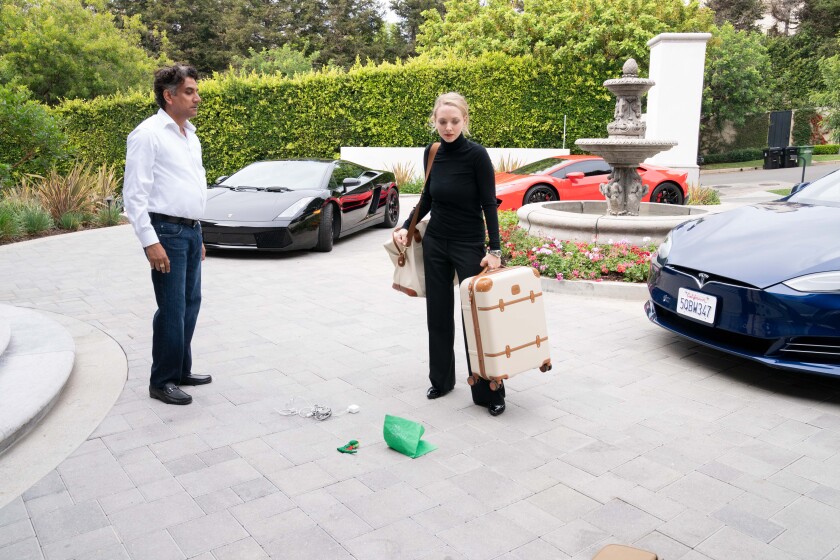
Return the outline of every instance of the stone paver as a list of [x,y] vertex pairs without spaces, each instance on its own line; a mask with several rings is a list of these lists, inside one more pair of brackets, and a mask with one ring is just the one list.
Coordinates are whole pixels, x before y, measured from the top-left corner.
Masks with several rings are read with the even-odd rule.
[[[448,397],[428,402],[424,303],[390,291],[390,266],[380,247],[388,232],[374,229],[340,240],[331,254],[211,254],[204,265],[204,301],[194,344],[195,370],[215,375],[212,385],[187,389],[196,400],[188,407],[169,407],[147,397],[153,299],[146,266],[130,228],[122,226],[0,246],[0,302],[66,314],[103,330],[125,349],[129,368],[126,386],[105,420],[71,456],[0,510],[0,560],[71,558],[240,560],[289,559],[589,559],[603,546],[616,541],[653,550],[669,560],[840,559],[840,381],[782,373],[725,356],[672,336],[647,322],[639,301],[546,293],[554,368],[550,373],[530,372],[509,381],[507,413],[496,419],[471,404],[468,387],[462,381]],[[381,438],[384,414],[396,414],[421,422],[437,450],[413,461],[387,448]],[[315,403],[333,408],[334,417],[324,422],[278,412]],[[358,455],[343,455],[334,450],[353,438],[362,442]],[[362,407],[358,415],[344,413],[349,403]],[[457,351],[457,370],[464,371],[464,357]]]

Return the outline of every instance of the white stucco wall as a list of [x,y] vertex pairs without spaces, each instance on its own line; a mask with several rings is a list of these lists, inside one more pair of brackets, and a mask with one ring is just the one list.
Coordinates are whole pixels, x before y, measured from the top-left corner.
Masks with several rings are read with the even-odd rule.
[[687,171],[689,183],[699,184],[699,169],[697,162],[699,139],[699,127],[702,99],[706,43],[712,36],[707,33],[663,33],[647,42],[651,49],[649,78],[657,82],[647,95],[646,139],[677,140],[678,146],[649,158],[646,162]]
[[[410,162],[414,164],[415,177],[422,177],[424,166],[422,159],[425,147],[341,147],[340,157],[345,160],[376,169],[391,169],[395,163],[405,164]],[[487,148],[488,153],[495,167],[503,157],[507,161],[513,160],[522,165],[557,155],[567,155],[571,152],[567,149],[536,149],[514,148]]]

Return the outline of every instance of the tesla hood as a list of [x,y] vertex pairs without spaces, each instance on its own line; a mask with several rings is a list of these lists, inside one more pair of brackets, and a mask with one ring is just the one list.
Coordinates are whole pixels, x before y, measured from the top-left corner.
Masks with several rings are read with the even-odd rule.
[[745,282],[761,289],[806,274],[840,269],[840,208],[780,202],[768,202],[734,209],[687,222],[676,227],[672,232],[672,246],[667,258],[668,265],[679,266]]

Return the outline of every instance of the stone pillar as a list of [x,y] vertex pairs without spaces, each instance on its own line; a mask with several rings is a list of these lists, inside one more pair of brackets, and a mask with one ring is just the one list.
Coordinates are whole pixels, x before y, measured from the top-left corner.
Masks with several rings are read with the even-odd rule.
[[699,184],[699,169],[697,162],[706,44],[711,37],[710,33],[663,33],[650,40],[647,44],[651,48],[649,76],[657,84],[648,92],[646,121],[647,127],[646,138],[654,139],[663,138],[678,141],[676,147],[644,160],[648,163],[665,166],[688,172],[688,181],[692,184]]

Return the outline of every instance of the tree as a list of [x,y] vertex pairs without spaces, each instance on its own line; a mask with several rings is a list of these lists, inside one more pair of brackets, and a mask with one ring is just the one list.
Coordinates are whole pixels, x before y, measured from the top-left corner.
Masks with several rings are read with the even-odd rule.
[[[345,67],[352,65],[356,58],[382,60],[386,50],[380,37],[383,21],[378,0],[117,0],[110,0],[113,11],[126,15],[138,15],[149,28],[165,34],[171,46],[168,52],[173,59],[194,65],[202,75],[225,71],[236,58],[248,58],[251,52],[287,47],[309,55],[318,51],[317,65],[334,64]],[[144,44],[149,48],[155,48],[155,41],[147,39]]]
[[830,53],[823,52],[837,45],[833,40],[830,45],[816,35],[807,27],[803,27],[800,31],[790,36],[775,35],[766,38],[765,42],[770,59],[771,68],[767,76],[767,81],[770,91],[768,107],[777,110],[794,109],[811,106],[811,93],[825,89],[821,73],[815,71],[817,62]]
[[350,67],[356,59],[380,61],[384,59],[384,49],[377,45],[376,40],[384,24],[380,6],[377,0],[325,0],[322,16],[323,22],[319,39],[313,46],[320,51],[322,63],[328,63],[346,68]]
[[716,25],[720,26],[727,22],[731,23],[736,30],[756,30],[756,23],[764,14],[764,7],[761,0],[709,0],[706,4],[707,7],[715,12],[715,21]]
[[682,0],[523,0],[517,3],[506,0],[447,0],[445,4],[446,14],[442,16],[434,10],[425,11],[427,19],[421,28],[416,49],[424,56],[436,57],[450,53],[460,56],[473,56],[486,52],[498,51],[511,55],[531,54],[561,64],[587,60],[596,70],[595,75],[615,76],[626,58],[633,57],[644,67],[649,57],[648,40],[661,32],[705,31],[712,25],[713,13],[694,2],[685,5]]
[[250,48],[248,57],[234,57],[231,65],[232,69],[241,73],[279,74],[288,77],[292,77],[297,74],[313,71],[314,61],[320,56],[317,51],[307,55],[303,52],[292,49],[288,44],[282,47],[269,49],[264,48],[258,52]]
[[0,83],[17,83],[25,86],[40,100],[51,105],[62,98],[89,98],[132,88],[151,86],[152,73],[157,64],[139,45],[141,24],[138,19],[127,19],[122,29],[118,29],[111,14],[92,5],[85,7],[77,0],[5,0],[0,6],[0,27],[4,30],[0,37]]
[[816,40],[819,44],[819,51],[825,56],[829,57],[838,53],[838,44],[835,39],[840,31],[840,0],[806,0],[796,14],[800,20],[800,31],[809,31],[812,40]]
[[737,126],[743,124],[747,115],[765,110],[764,102],[768,93],[765,79],[769,72],[769,58],[760,33],[736,30],[729,22],[713,30],[713,36],[707,46],[707,51],[702,108],[701,125],[707,132],[721,130],[727,122]]
[[444,4],[443,0],[391,0],[390,5],[391,9],[400,19],[399,28],[408,45],[408,51],[411,55],[416,53],[416,47],[417,37],[421,26],[425,19],[422,13],[428,10],[433,10],[437,11],[439,15],[444,13]]
[[43,105],[31,99],[31,93],[22,86],[0,85],[0,187],[27,173],[41,174],[46,172],[55,162],[65,156],[67,140],[57,121]]
[[840,54],[820,60],[819,68],[822,79],[825,84],[825,90],[811,93],[811,100],[817,105],[829,108],[829,112],[826,123],[831,131],[832,139],[836,142],[840,142]]

